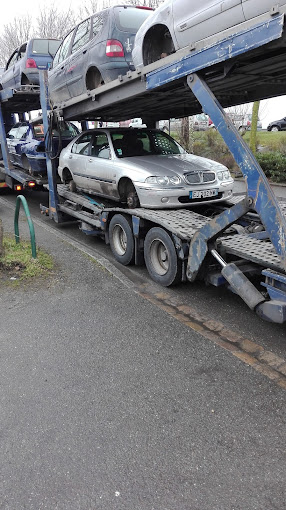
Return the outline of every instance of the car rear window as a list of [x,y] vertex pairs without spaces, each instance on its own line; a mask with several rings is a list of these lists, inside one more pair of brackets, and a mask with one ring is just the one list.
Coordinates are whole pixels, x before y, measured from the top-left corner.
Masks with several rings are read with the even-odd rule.
[[116,25],[119,30],[127,32],[132,32],[136,33],[142,24],[145,20],[153,11],[153,10],[139,8],[133,7],[115,7],[114,9],[115,19]]
[[62,41],[54,40],[42,39],[38,39],[33,41],[32,49],[32,53],[35,54],[49,55],[49,54],[54,56],[58,49],[61,42]]

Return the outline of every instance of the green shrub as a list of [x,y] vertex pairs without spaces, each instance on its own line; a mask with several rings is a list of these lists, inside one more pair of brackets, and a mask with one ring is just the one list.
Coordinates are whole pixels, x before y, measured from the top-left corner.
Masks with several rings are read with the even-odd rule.
[[278,152],[266,152],[264,153],[257,153],[256,158],[264,172],[266,177],[270,178],[273,182],[281,182],[286,180],[286,156]]

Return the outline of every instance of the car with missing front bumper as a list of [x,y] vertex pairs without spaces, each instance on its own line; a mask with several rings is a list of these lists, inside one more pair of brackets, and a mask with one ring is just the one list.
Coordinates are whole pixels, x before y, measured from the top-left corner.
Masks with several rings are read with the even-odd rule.
[[[13,164],[22,168],[27,171],[30,175],[36,175],[47,176],[45,139],[43,121],[40,117],[29,121],[18,122],[11,128],[7,134],[7,146],[10,159]],[[50,156],[55,157],[59,151],[59,147],[64,147],[80,132],[74,124],[62,120],[52,126],[50,143],[51,152]]]
[[223,165],[214,161],[188,153],[171,137],[162,131],[145,128],[113,128],[105,129],[101,128],[85,131],[68,145],[60,154],[58,172],[62,182],[69,185],[72,191],[80,190],[124,203],[130,208],[142,207],[151,208],[179,208],[200,203],[204,201],[208,202],[226,200],[232,196],[233,180],[227,168]]

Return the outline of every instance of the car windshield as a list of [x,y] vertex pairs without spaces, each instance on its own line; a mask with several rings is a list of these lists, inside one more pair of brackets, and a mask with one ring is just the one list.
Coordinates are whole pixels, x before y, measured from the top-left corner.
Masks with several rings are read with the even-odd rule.
[[138,8],[130,7],[126,7],[120,6],[122,7],[116,7],[114,8],[116,24],[118,28],[122,31],[131,32],[136,33],[142,24],[145,20],[153,11],[153,10]]
[[[78,130],[73,124],[65,122],[66,121],[61,121],[59,124],[60,128],[61,136],[64,137],[72,138],[78,135],[79,131]],[[33,124],[34,138],[43,140],[44,136],[44,127],[42,122],[38,122],[38,123]],[[52,135],[54,137],[59,137],[58,126],[57,128],[53,128]]]
[[35,54],[48,55],[52,55],[54,56],[58,49],[61,42],[61,41],[57,40],[41,39],[35,39],[33,42],[32,49],[32,53]]
[[172,138],[168,135],[160,131],[134,129],[130,129],[130,131],[113,131],[111,135],[113,144],[117,157],[121,158],[128,157],[154,155],[159,155],[182,154],[186,153],[182,147]]

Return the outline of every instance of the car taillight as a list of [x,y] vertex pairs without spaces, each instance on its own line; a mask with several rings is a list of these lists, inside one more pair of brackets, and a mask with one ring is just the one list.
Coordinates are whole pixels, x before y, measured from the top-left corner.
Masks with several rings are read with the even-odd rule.
[[137,6],[135,7],[139,9],[152,10],[152,11],[155,10],[151,7],[143,6]]
[[31,58],[28,58],[26,62],[26,68],[37,68],[37,66],[35,60]]
[[106,56],[111,57],[124,57],[124,52],[122,44],[119,41],[115,40],[108,40],[106,44]]

